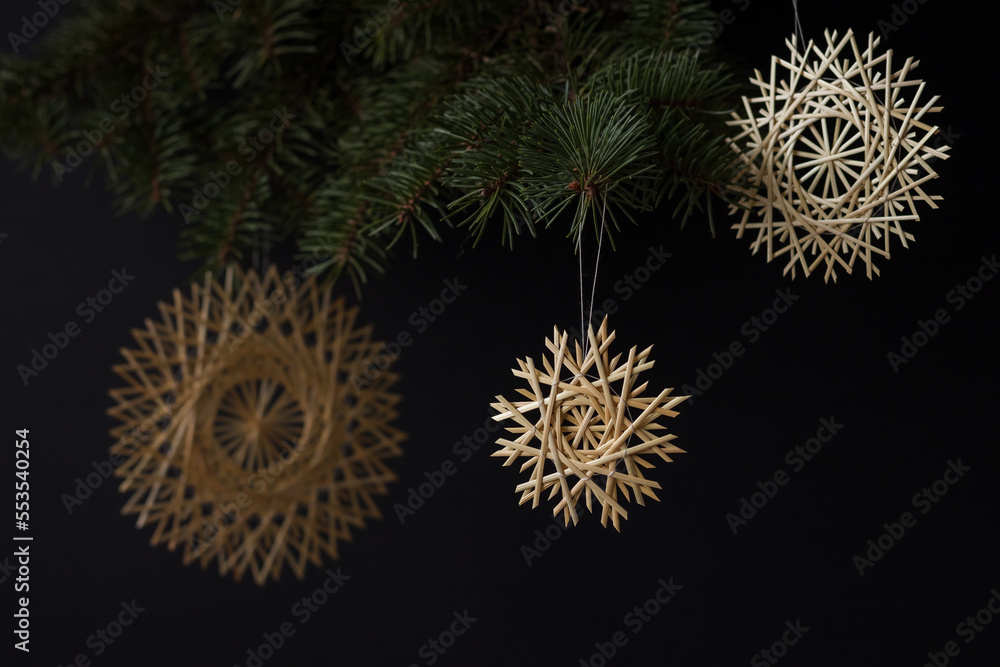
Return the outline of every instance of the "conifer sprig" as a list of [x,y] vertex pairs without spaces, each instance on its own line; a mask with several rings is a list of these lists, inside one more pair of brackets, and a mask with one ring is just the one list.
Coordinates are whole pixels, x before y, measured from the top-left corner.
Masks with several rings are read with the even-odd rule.
[[0,144],[8,157],[59,182],[77,171],[105,176],[119,211],[148,215],[162,206],[182,223],[181,254],[215,268],[245,261],[254,250],[285,241],[319,260],[315,269],[335,279],[347,273],[358,291],[370,274],[386,270],[394,243],[409,236],[415,253],[421,239],[439,240],[454,225],[480,241],[492,227],[508,245],[518,234],[562,224],[573,237],[607,208],[611,232],[640,210],[660,209],[685,219],[707,198],[724,194],[734,174],[720,113],[733,104],[734,90],[726,69],[694,51],[704,37],[708,3],[702,0],[351,0],[244,0],[239,3],[202,0],[103,0],[60,14],[59,21],[18,55],[0,54]]

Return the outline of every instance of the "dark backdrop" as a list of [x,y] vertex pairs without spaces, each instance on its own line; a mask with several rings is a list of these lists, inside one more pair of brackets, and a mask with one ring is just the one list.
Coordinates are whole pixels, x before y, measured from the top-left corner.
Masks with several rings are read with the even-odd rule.
[[[792,281],[724,226],[714,239],[699,215],[682,231],[661,213],[620,235],[617,252],[603,246],[596,300],[616,299],[616,350],[654,345],[650,387],[691,385],[736,340],[747,350],[670,424],[686,454],[650,473],[663,487],[659,501],[631,509],[620,535],[589,515],[566,531],[551,519],[550,507],[518,506],[513,487],[522,477],[483,450],[464,462],[452,445],[485,424],[495,395],[515,395],[514,359],[541,355],[553,325],[579,326],[579,273],[569,241],[556,231],[517,240],[514,252],[501,248],[496,231],[475,250],[460,230],[441,243],[423,242],[418,260],[401,251],[387,276],[368,285],[361,312],[383,341],[409,330],[415,339],[396,364],[405,456],[390,462],[400,478],[379,502],[384,514],[343,546],[337,567],[350,579],[304,624],[291,608],[325,582],[322,568],[263,587],[182,565],[179,553],[148,545],[152,533],[119,512],[125,498],[107,481],[69,515],[61,498],[108,456],[113,365],[137,328],[197,267],[175,260],[179,224],[163,214],[147,220],[112,217],[107,193],[74,175],[57,189],[3,164],[0,272],[3,311],[2,424],[8,444],[19,428],[31,429],[31,656],[5,647],[17,664],[65,665],[83,653],[96,665],[247,665],[248,654],[287,621],[297,630],[265,664],[431,665],[428,643],[464,614],[476,620],[436,662],[442,665],[600,665],[621,633],[610,663],[634,665],[762,665],[778,659],[784,665],[924,665],[932,653],[939,664],[984,665],[1000,654],[1000,620],[984,608],[1000,586],[997,550],[996,328],[1000,281],[989,281],[961,309],[947,296],[1000,250],[992,193],[997,175],[989,98],[990,18],[971,3],[904,2],[913,13],[886,41],[899,58],[917,56],[928,94],[940,94],[945,108],[936,122],[950,131],[953,152],[929,188],[945,200],[910,226],[917,241],[880,264],[882,275],[871,282],[860,273],[824,285],[821,275]],[[790,3],[717,3],[733,12],[720,41],[751,66],[765,69],[793,27]],[[801,7],[805,34],[818,38],[826,27],[866,34],[895,11],[889,2],[850,2]],[[15,370],[71,319],[82,325],[80,334],[26,387]],[[449,459],[458,471],[403,525],[392,508]],[[950,318],[907,364],[894,369],[886,358],[941,308]],[[469,287],[419,335],[408,318],[454,278]],[[87,324],[76,305],[96,293],[124,266],[136,279]],[[789,479],[734,535],[728,517],[781,470]],[[662,245],[672,256],[627,300],[614,286]],[[855,560],[908,510],[916,521],[860,575]],[[144,611],[99,656],[92,636],[132,601]],[[776,290],[791,290],[794,305],[752,343],[745,325],[774,303]],[[12,525],[0,551],[7,625],[16,599]],[[843,425],[812,459],[799,463],[785,454],[815,436],[824,419]],[[0,23],[4,35],[37,8],[34,0],[7,0]],[[968,467],[934,504],[913,497],[942,479],[950,465]],[[8,501],[13,501],[13,446],[2,463]],[[649,603],[645,621],[632,610],[663,593],[663,582],[673,587],[667,604]],[[595,247],[584,248],[589,280]],[[288,254],[278,249],[271,260],[287,266]]]

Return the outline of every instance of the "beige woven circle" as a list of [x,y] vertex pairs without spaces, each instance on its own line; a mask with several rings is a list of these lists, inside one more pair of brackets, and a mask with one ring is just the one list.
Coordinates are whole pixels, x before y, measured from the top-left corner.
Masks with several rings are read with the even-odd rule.
[[497,395],[495,421],[513,420],[507,431],[516,439],[498,438],[500,449],[491,456],[506,457],[505,467],[524,457],[521,471],[532,468],[531,479],[515,487],[522,493],[520,504],[532,499],[532,507],[537,507],[543,492],[549,490],[549,499],[561,492],[562,498],[553,510],[553,515],[562,510],[565,523],[578,521],[576,504],[583,495],[590,512],[595,496],[602,507],[601,523],[606,526],[609,515],[615,528],[620,531],[620,519],[628,516],[618,497],[620,493],[627,502],[630,489],[639,505],[644,505],[644,495],[657,500],[654,490],[662,487],[656,482],[645,478],[641,469],[654,467],[643,457],[657,455],[668,463],[673,460],[667,455],[684,452],[670,442],[677,436],[662,432],[666,427],[655,422],[657,416],[677,416],[673,408],[688,396],[671,396],[671,387],[654,396],[642,396],[648,383],[636,384],[639,373],[652,367],[651,346],[640,352],[634,346],[622,364],[620,354],[610,359],[608,350],[616,334],[608,334],[606,317],[597,333],[588,329],[589,345],[585,354],[577,342],[574,355],[569,354],[568,335],[554,328],[553,338],[545,343],[554,360],[543,358],[544,372],[536,368],[532,359],[517,360],[521,370],[513,369],[514,376],[527,380],[530,388],[517,391],[530,400],[512,402]]
[[285,564],[301,579],[308,563],[321,566],[323,554],[336,558],[338,541],[351,539],[351,529],[381,515],[372,496],[387,493],[386,483],[396,478],[382,460],[399,454],[403,433],[390,425],[399,397],[386,391],[398,376],[385,370],[386,360],[376,358],[383,346],[370,339],[370,326],[355,328],[357,307],[349,309],[311,278],[301,283],[289,274],[283,280],[273,266],[262,279],[254,272],[228,271],[221,285],[207,276],[205,286],[192,285],[189,298],[175,289],[173,303],[159,303],[162,322],[145,321],[145,329],[132,331],[139,348],[121,350],[126,362],[113,368],[128,385],[110,392],[117,403],[108,413],[125,422],[112,430],[120,491],[131,493],[122,513],[138,515],[136,527],[154,526],[151,544],[165,543],[170,550],[182,546],[184,564],[197,560],[203,568],[214,561],[223,574],[231,573],[238,581],[248,570],[257,584],[279,578]]
[[739,195],[730,213],[742,210],[742,220],[733,226],[739,238],[754,229],[753,253],[765,246],[768,261],[785,255],[784,274],[801,269],[807,277],[822,264],[825,280],[836,279],[838,266],[851,274],[856,261],[864,262],[868,278],[879,273],[874,257],[890,257],[890,238],[895,237],[904,248],[914,237],[902,224],[919,220],[917,202],[922,201],[935,209],[940,196],[926,194],[922,185],[937,176],[928,161],[946,157],[947,146],[935,147],[928,142],[939,130],[923,121],[926,114],[942,109],[934,106],[938,96],[919,104],[925,83],[909,76],[919,63],[910,58],[895,70],[891,51],[876,55],[879,39],[870,33],[866,49],[862,52],[850,30],[841,38],[827,31],[823,48],[810,41],[802,54],[797,48],[795,37],[786,42],[791,52],[788,60],[773,56],[767,81],[758,70],[751,82],[761,88],[760,97],[743,98],[744,114],[734,113],[730,124],[740,131],[730,142],[744,167],[733,190]]

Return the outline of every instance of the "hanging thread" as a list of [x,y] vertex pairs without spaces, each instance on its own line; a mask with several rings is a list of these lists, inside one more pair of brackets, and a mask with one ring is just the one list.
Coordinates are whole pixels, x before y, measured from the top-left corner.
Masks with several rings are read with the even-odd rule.
[[606,200],[606,194],[603,198],[601,224],[597,249],[588,316],[586,320],[584,316],[585,310],[582,247],[583,224],[580,225],[577,242],[577,252],[579,259],[580,293],[581,323],[580,335],[583,340],[583,349],[586,354],[589,343],[589,338],[586,333],[588,324],[593,321],[594,300],[596,289],[597,276],[603,239],[603,234],[605,230]]
[[801,25],[799,12],[797,4],[797,0],[792,0],[794,15],[795,29],[800,41],[804,48],[806,43],[802,29]]

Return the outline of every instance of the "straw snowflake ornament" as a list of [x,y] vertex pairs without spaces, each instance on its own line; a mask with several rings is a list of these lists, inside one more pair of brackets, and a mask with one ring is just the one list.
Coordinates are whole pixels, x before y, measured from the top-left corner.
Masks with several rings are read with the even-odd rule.
[[301,284],[289,273],[283,281],[273,267],[263,276],[229,270],[220,284],[207,275],[204,287],[193,283],[189,297],[175,289],[172,303],[159,303],[162,322],[145,321],[145,329],[132,331],[139,348],[120,350],[127,361],[113,368],[128,385],[109,392],[118,403],[108,413],[125,422],[112,430],[121,492],[132,493],[121,512],[137,515],[137,527],[154,526],[151,543],[183,548],[183,563],[217,564],[222,574],[232,574],[237,581],[248,571],[257,584],[279,579],[285,564],[301,579],[308,563],[321,566],[323,554],[337,558],[337,542],[351,539],[351,529],[363,527],[366,519],[381,517],[372,496],[386,493],[386,483],[396,479],[382,459],[401,454],[398,443],[406,436],[390,425],[399,397],[386,391],[397,376],[382,370],[371,379],[370,367],[382,346],[370,339],[370,326],[355,328],[357,308],[347,309],[342,298],[335,301],[310,278]]
[[536,368],[532,359],[518,360],[519,369],[513,369],[514,376],[526,380],[531,388],[517,390],[529,400],[512,402],[498,395],[493,420],[514,422],[506,428],[513,439],[502,437],[497,440],[500,449],[491,456],[506,457],[505,467],[523,457],[522,471],[531,469],[530,479],[515,488],[522,493],[520,504],[530,501],[536,508],[544,491],[549,491],[549,498],[562,495],[552,514],[562,511],[565,522],[578,522],[576,506],[582,494],[591,513],[594,497],[602,505],[601,522],[606,527],[609,516],[616,530],[620,530],[620,519],[629,516],[620,501],[630,499],[630,489],[638,505],[644,505],[644,495],[656,500],[654,489],[661,489],[659,483],[645,478],[642,470],[654,467],[645,457],[657,456],[670,463],[670,455],[684,452],[671,443],[677,436],[662,432],[667,428],[654,420],[661,416],[675,417],[678,413],[672,409],[688,396],[671,396],[671,387],[654,396],[642,396],[648,383],[636,384],[639,373],[652,367],[654,362],[648,359],[652,346],[638,353],[634,346],[623,363],[620,354],[609,360],[609,348],[615,337],[614,332],[608,333],[606,317],[596,335],[592,327],[588,331],[589,344],[585,354],[578,342],[571,357],[567,335],[554,328],[553,338],[545,343],[554,360],[543,358],[544,371]]
[[743,210],[741,221],[733,226],[739,239],[748,231],[756,232],[752,245],[753,253],[765,246],[768,260],[785,256],[784,273],[795,275],[797,266],[807,276],[821,266],[826,280],[837,278],[837,267],[851,273],[857,260],[865,264],[868,278],[880,272],[874,261],[878,256],[889,258],[891,238],[904,247],[915,238],[902,224],[919,220],[918,201],[935,208],[940,196],[927,194],[922,186],[937,175],[928,162],[934,158],[946,158],[947,146],[938,148],[928,144],[939,128],[924,121],[925,115],[942,109],[933,105],[939,97],[921,103],[925,83],[911,76],[918,63],[910,58],[895,70],[891,50],[876,56],[879,39],[870,34],[864,52],[860,50],[851,30],[841,37],[827,31],[825,47],[809,42],[803,54],[798,50],[795,37],[786,42],[791,52],[788,60],[772,56],[769,80],[765,80],[758,70],[751,82],[760,87],[760,97],[743,98],[744,114],[735,114],[729,123],[740,130],[731,142],[743,165],[741,184],[733,187],[739,198],[730,211]]

